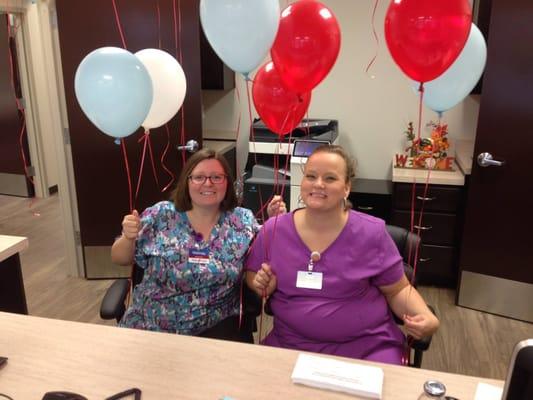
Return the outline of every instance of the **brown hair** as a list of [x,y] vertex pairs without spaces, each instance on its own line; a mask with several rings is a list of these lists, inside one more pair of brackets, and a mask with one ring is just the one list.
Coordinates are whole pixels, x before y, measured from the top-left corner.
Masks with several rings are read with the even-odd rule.
[[199,163],[205,160],[211,159],[215,159],[221,164],[226,176],[227,187],[225,196],[220,205],[220,211],[226,211],[234,209],[237,205],[237,199],[234,187],[234,180],[228,163],[224,157],[219,153],[209,149],[201,149],[190,157],[185,164],[179,176],[176,188],[171,194],[170,198],[174,202],[176,210],[184,212],[192,209],[192,203],[189,191],[188,183],[190,174]]
[[[345,183],[351,186],[351,182],[354,177],[355,179],[356,164],[353,158],[345,151],[343,147],[336,145],[325,144],[318,147],[313,151],[309,157],[309,159],[314,155],[320,153],[324,153],[335,154],[342,158],[344,162],[346,174],[345,175]],[[353,207],[351,202],[346,198],[344,209],[347,210]]]

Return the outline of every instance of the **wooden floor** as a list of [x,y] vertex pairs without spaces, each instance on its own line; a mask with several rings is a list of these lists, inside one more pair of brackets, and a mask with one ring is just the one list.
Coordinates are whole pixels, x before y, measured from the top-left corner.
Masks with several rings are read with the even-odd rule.
[[[0,195],[0,234],[25,236],[29,238],[29,248],[21,254],[21,259],[29,311],[32,315],[69,320],[102,324],[114,324],[114,321],[104,321],[99,318],[98,312],[101,299],[112,281],[106,280],[88,280],[66,276],[67,269],[65,257],[64,234],[57,195],[50,198],[33,201],[26,199]],[[533,337],[533,324],[513,320],[455,306],[455,295],[454,290],[424,287],[419,289],[428,303],[433,305],[441,321],[441,328],[434,337],[429,351],[424,355],[423,368],[500,379],[504,379],[510,355],[515,344],[520,340]],[[263,322],[265,332],[271,324],[268,319]]]

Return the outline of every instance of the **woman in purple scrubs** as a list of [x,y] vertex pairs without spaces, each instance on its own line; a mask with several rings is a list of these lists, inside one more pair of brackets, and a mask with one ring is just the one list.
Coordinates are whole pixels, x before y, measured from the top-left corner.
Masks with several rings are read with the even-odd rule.
[[392,312],[404,320],[407,333],[416,338],[426,337],[437,330],[439,323],[417,291],[409,283],[404,273],[402,259],[382,220],[351,210],[347,200],[354,171],[353,162],[340,146],[326,145],[316,149],[307,161],[301,185],[301,197],[305,207],[267,221],[253,244],[246,263],[248,285],[260,295],[269,296],[274,319],[274,327],[263,343],[268,345],[397,364],[401,363],[405,338],[393,319]]

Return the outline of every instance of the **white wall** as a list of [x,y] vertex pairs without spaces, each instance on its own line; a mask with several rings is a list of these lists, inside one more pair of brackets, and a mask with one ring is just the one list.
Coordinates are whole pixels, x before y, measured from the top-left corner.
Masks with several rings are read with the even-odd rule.
[[[376,47],[371,24],[374,0],[322,0],[335,14],[341,27],[342,37],[341,51],[335,65],[328,76],[314,91],[309,113],[310,118],[333,118],[339,120],[340,142],[358,161],[358,176],[362,178],[389,178],[391,174],[391,161],[394,153],[402,151],[405,141],[403,133],[408,121],[413,121],[416,127],[418,119],[418,97],[411,88],[408,78],[403,75],[390,56],[384,39],[383,24],[388,2],[380,1],[376,15],[375,24],[379,39],[379,54],[370,71],[376,79],[365,74],[365,69],[375,53]],[[236,129],[239,113],[243,113],[241,125],[246,129],[249,120],[245,88],[239,76],[238,85],[242,104],[239,108],[235,90],[227,92],[207,91],[203,92],[204,112],[204,130],[216,130],[231,131]],[[458,138],[475,138],[479,105],[479,96],[471,95],[455,108],[445,113],[443,121],[449,124],[449,136],[452,140]],[[430,120],[436,120],[436,114],[430,110],[423,109],[423,125]],[[282,0],[280,4],[284,7],[287,2]]]

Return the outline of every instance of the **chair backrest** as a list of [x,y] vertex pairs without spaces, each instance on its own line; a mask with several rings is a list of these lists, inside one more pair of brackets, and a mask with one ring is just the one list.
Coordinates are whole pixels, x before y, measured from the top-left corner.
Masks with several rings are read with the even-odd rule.
[[407,229],[398,226],[390,225],[386,225],[387,231],[393,240],[397,247],[399,252],[403,259],[404,263],[404,270],[409,281],[412,282],[413,272],[413,267],[409,263],[409,262],[413,263],[416,254],[416,250],[420,244],[421,240],[417,234],[409,232]]
[[133,287],[134,287],[142,281],[144,274],[144,269],[139,267],[137,264],[134,264],[132,273],[132,277]]

